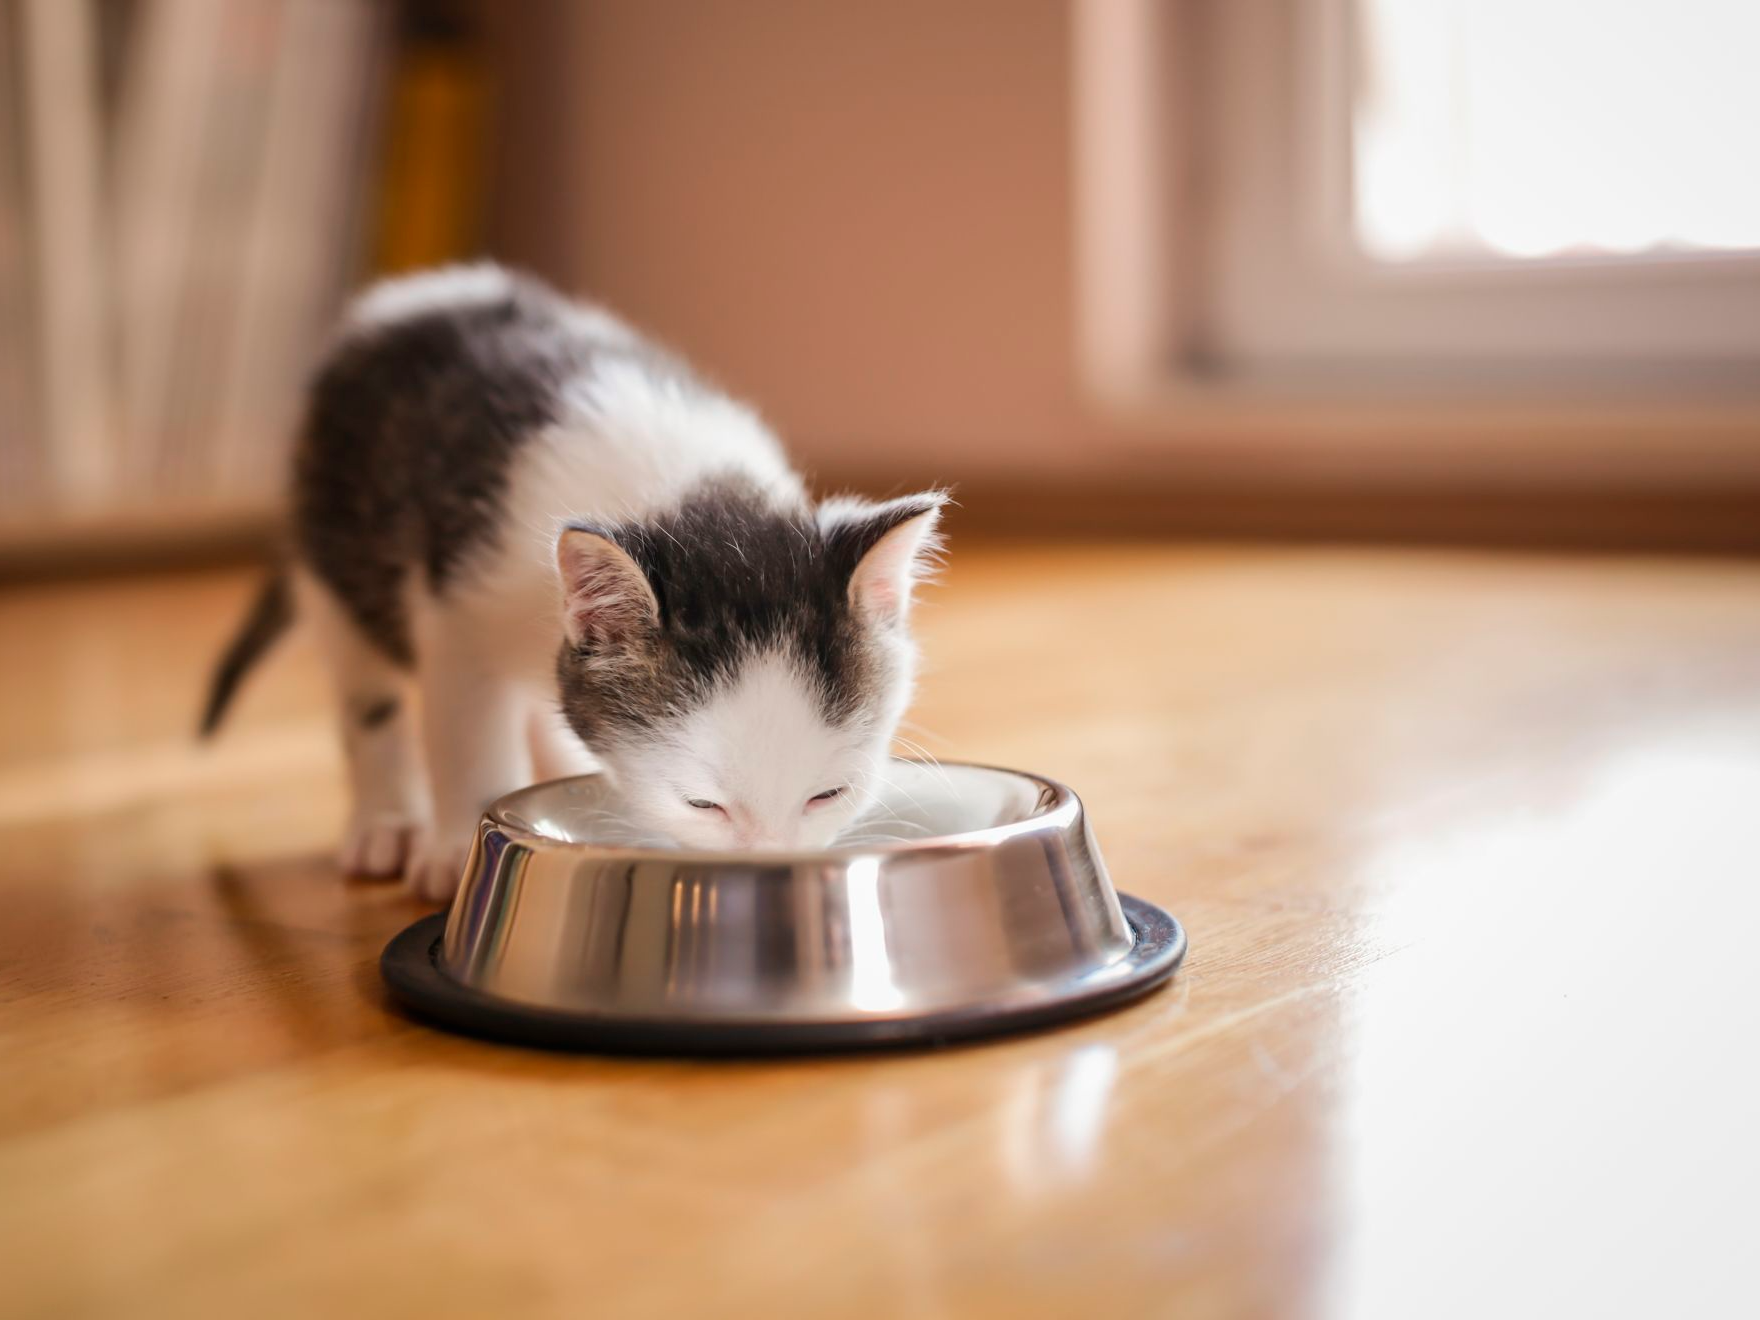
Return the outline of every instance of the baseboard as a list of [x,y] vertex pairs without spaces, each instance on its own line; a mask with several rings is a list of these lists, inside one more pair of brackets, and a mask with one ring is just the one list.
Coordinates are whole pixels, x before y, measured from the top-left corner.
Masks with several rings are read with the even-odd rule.
[[281,524],[278,511],[264,506],[228,507],[160,507],[122,511],[96,511],[0,521],[0,583],[153,571],[261,559],[273,551]]
[[[1760,553],[1760,492],[1671,491],[1584,493],[1455,492],[1379,490],[1367,493],[1327,490],[1263,491],[1241,487],[1176,485],[1170,482],[1026,482],[981,477],[953,483],[957,502],[946,523],[953,536],[1255,540],[1481,546],[1515,548],[1734,554]],[[866,480],[836,484],[876,495],[911,489],[919,483]]]

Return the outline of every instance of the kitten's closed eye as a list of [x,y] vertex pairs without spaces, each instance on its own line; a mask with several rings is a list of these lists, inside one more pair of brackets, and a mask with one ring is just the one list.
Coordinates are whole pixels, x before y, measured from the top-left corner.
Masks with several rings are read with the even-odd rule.
[[[816,807],[838,799],[847,791],[847,786],[839,785],[814,794],[806,803],[806,809],[810,810]],[[724,816],[728,814],[725,807],[718,803],[704,798],[688,797],[684,799],[688,806],[699,811],[719,813]]]

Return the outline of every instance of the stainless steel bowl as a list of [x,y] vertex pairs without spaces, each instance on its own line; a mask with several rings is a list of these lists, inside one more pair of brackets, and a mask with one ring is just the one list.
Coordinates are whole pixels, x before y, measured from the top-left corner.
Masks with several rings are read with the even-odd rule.
[[419,921],[387,946],[381,967],[392,992],[417,1013],[471,1033],[558,1046],[691,1053],[814,1049],[949,1039],[1036,1025],[1091,1012],[1142,994],[1174,973],[1186,944],[1178,923],[1158,908],[1114,892],[1076,794],[1048,778],[974,765],[895,761],[874,824],[857,824],[840,847],[816,853],[713,854],[619,843],[615,797],[598,775],[541,784],[500,799],[484,817],[452,910]]

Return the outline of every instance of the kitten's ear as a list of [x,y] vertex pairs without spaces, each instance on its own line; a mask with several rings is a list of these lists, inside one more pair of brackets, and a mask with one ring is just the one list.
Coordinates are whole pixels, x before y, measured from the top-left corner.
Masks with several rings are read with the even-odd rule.
[[950,501],[946,491],[930,491],[877,504],[841,499],[827,501],[819,507],[818,520],[829,547],[849,564],[848,599],[859,615],[875,623],[900,623],[908,616],[914,586],[927,573],[941,544],[936,532],[942,508]]
[[659,623],[658,604],[650,583],[639,565],[608,535],[589,529],[569,528],[562,533],[556,545],[557,568],[562,589],[564,630],[571,645],[602,644],[625,640]]

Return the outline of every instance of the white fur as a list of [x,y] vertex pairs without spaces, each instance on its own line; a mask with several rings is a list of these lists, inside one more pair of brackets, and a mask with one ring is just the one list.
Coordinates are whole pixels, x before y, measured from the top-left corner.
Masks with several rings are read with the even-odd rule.
[[345,313],[344,330],[371,329],[433,311],[494,301],[507,295],[512,283],[508,272],[490,263],[455,265],[377,282],[355,298]]
[[[355,297],[344,314],[343,332],[366,331],[431,312],[493,302],[506,296],[514,285],[511,274],[491,261],[471,264],[457,264],[380,280]],[[572,309],[571,320],[575,329],[590,338],[607,342],[629,342],[635,339],[634,331],[606,309],[580,304]]]
[[[890,727],[837,728],[826,722],[809,678],[783,653],[772,653],[745,664],[736,678],[662,736],[641,748],[606,757],[624,788],[626,802],[641,824],[691,847],[709,849],[802,849],[827,846],[863,804],[886,753]],[[831,801],[813,802],[814,796],[830,788],[846,791]],[[715,810],[690,806],[691,798],[715,803]]]
[[434,791],[435,828],[430,847],[415,858],[407,877],[422,896],[443,901],[458,885],[470,841],[484,807],[496,798],[534,780],[529,725],[541,690],[529,676],[506,664],[492,631],[485,630],[470,612],[428,601],[418,613],[415,635],[422,689],[423,743]]

